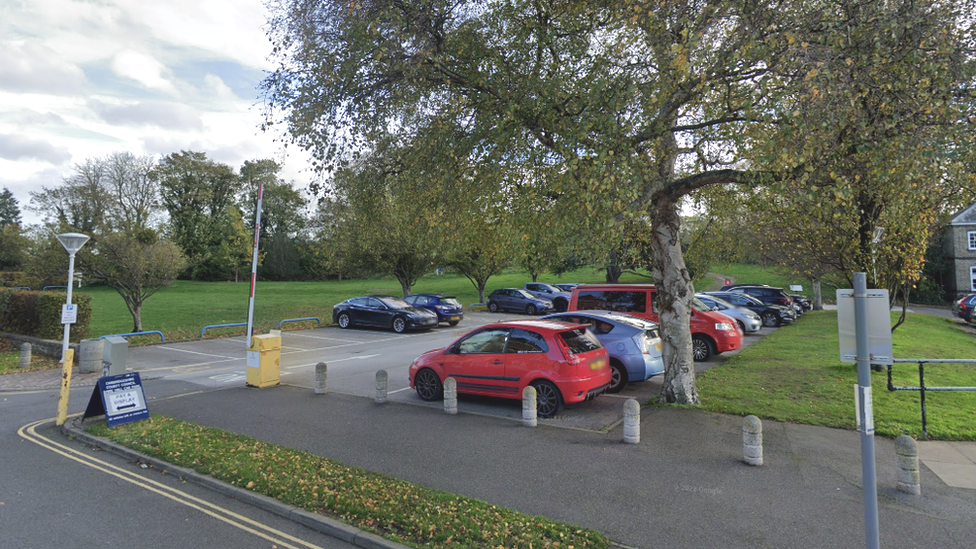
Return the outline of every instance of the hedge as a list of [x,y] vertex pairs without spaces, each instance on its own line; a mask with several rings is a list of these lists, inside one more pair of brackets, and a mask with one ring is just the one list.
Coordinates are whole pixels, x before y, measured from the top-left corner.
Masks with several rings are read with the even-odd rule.
[[[47,339],[60,339],[63,334],[63,326],[61,322],[61,314],[62,306],[65,302],[65,294],[61,292],[50,292],[19,290],[0,288],[0,332],[7,332]],[[73,324],[70,335],[72,341],[79,341],[87,336],[92,310],[91,303],[92,295],[73,293],[72,301],[78,305],[77,322]]]

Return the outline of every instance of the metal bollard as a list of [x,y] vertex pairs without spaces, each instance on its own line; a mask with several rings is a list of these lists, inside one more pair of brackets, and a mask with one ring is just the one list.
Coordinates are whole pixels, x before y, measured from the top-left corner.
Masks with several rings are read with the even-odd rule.
[[920,476],[917,445],[916,441],[912,438],[905,435],[901,435],[895,439],[895,450],[897,458],[897,478],[898,482],[897,486],[897,490],[912,495],[920,495],[921,491],[920,486]]
[[536,427],[538,423],[537,416],[537,391],[532,385],[526,386],[522,393],[522,411],[523,425],[527,427]]
[[388,374],[385,370],[380,370],[376,372],[375,402],[378,404],[383,404],[387,402]]
[[314,393],[318,395],[327,393],[327,364],[324,362],[318,362],[315,367],[315,384],[316,382]]
[[623,443],[636,444],[640,442],[640,405],[636,399],[628,399],[624,404],[623,411],[624,415],[623,434]]
[[744,418],[742,430],[743,430],[743,450],[745,463],[755,466],[759,466],[763,465],[763,444],[762,423],[760,419],[752,414]]
[[24,342],[26,343],[21,344],[20,348],[19,365],[18,363],[19,368],[24,369],[30,368],[32,356],[32,351],[30,343]]
[[457,415],[457,388],[456,379],[449,377],[445,379],[443,392],[444,394],[444,411],[449,414],[453,415]]

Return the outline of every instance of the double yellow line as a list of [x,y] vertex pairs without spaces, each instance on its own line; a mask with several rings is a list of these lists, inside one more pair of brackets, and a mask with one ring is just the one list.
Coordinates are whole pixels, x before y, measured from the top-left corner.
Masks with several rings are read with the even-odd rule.
[[89,467],[154,493],[197,511],[284,548],[291,549],[322,549],[321,547],[303,540],[217,505],[96,458],[38,434],[35,429],[42,424],[52,422],[54,417],[25,425],[18,430],[19,436],[44,448]]

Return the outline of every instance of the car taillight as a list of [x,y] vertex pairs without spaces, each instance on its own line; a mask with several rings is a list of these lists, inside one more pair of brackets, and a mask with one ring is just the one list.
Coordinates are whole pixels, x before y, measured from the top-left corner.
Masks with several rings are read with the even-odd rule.
[[580,361],[578,357],[571,351],[565,342],[561,337],[556,337],[555,339],[560,350],[563,355],[566,359],[569,364],[574,365],[578,364]]

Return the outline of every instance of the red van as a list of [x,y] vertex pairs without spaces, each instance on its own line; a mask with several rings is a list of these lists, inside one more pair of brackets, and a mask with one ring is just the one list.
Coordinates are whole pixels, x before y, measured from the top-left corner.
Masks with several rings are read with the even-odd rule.
[[[644,284],[584,284],[573,288],[568,311],[595,310],[604,310],[625,313],[655,322],[659,321],[655,286]],[[724,315],[712,311],[696,310],[693,306],[690,323],[693,342],[694,361],[699,362],[708,360],[715,354],[735,350],[741,347],[742,334],[736,323]]]

